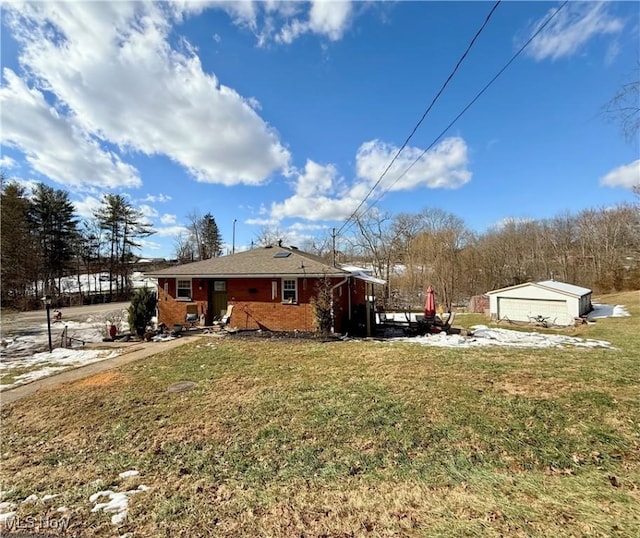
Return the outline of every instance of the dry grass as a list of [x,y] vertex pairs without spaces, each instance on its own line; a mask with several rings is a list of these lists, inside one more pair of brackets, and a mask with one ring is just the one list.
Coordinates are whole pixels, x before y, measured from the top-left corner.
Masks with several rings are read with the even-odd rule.
[[[619,349],[530,350],[498,348],[463,350],[362,342],[248,341],[229,339],[209,344],[207,340],[2,407],[2,490],[11,490],[5,497],[16,504],[29,495],[61,494],[54,501],[18,505],[19,516],[55,517],[58,506],[69,507],[70,530],[81,536],[218,536],[634,536],[640,535],[640,438],[638,294],[616,296],[615,302],[626,304],[634,317],[602,320],[577,330],[579,336],[611,340]],[[104,512],[92,513],[88,497],[101,489],[130,490],[143,483],[152,489],[131,497],[128,521],[116,528]],[[171,394],[166,387],[182,379],[196,382],[194,390]],[[131,468],[141,471],[138,477],[121,479],[117,474]]]

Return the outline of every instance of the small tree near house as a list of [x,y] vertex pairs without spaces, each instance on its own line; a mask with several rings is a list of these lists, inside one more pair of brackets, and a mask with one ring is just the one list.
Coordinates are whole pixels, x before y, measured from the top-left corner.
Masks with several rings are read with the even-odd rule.
[[333,321],[333,301],[331,279],[326,275],[321,279],[319,279],[316,285],[316,296],[311,298],[311,302],[318,332],[325,335],[331,332]]
[[156,312],[157,296],[153,290],[147,287],[138,289],[132,298],[131,303],[128,309],[128,320],[131,332],[135,332],[141,338],[143,337]]

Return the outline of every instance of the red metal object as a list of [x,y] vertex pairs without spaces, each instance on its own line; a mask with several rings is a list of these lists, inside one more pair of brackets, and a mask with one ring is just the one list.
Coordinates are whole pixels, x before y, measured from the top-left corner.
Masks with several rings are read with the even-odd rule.
[[427,319],[435,318],[436,313],[435,294],[434,290],[431,285],[427,289],[426,293],[426,297],[424,313]]

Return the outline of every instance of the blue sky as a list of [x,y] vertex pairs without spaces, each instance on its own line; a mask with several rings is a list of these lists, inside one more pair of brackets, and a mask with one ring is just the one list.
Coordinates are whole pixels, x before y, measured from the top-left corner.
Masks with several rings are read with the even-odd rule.
[[[365,197],[425,111],[493,6],[493,2],[165,2],[161,3],[91,2],[2,3],[1,165],[6,175],[24,182],[41,181],[69,191],[80,216],[90,216],[104,192],[124,193],[144,214],[157,232],[145,241],[142,255],[169,257],[190,212],[212,213],[229,247],[236,219],[236,249],[247,248],[267,226],[281,230],[292,245],[339,227]],[[630,188],[640,183],[639,144],[625,141],[617,124],[604,118],[601,110],[623,84],[631,80],[640,60],[638,2],[569,2],[506,71],[406,175],[401,174],[509,60],[560,3],[550,2],[502,2],[451,82],[372,196],[381,211],[416,213],[433,206],[462,217],[471,229],[481,232],[508,219],[538,219],[635,200]]]

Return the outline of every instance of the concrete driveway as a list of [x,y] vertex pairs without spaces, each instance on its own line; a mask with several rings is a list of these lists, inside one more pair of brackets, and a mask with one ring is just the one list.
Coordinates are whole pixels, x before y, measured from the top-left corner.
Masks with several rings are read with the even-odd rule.
[[[46,311],[44,308],[40,310],[23,312],[3,312],[0,325],[0,337],[5,338],[20,332],[27,332],[40,327],[44,323],[46,323]],[[109,312],[118,312],[128,308],[131,302],[114,302],[91,305],[62,308],[60,309],[63,321],[82,321],[90,316],[98,314],[106,314]]]

